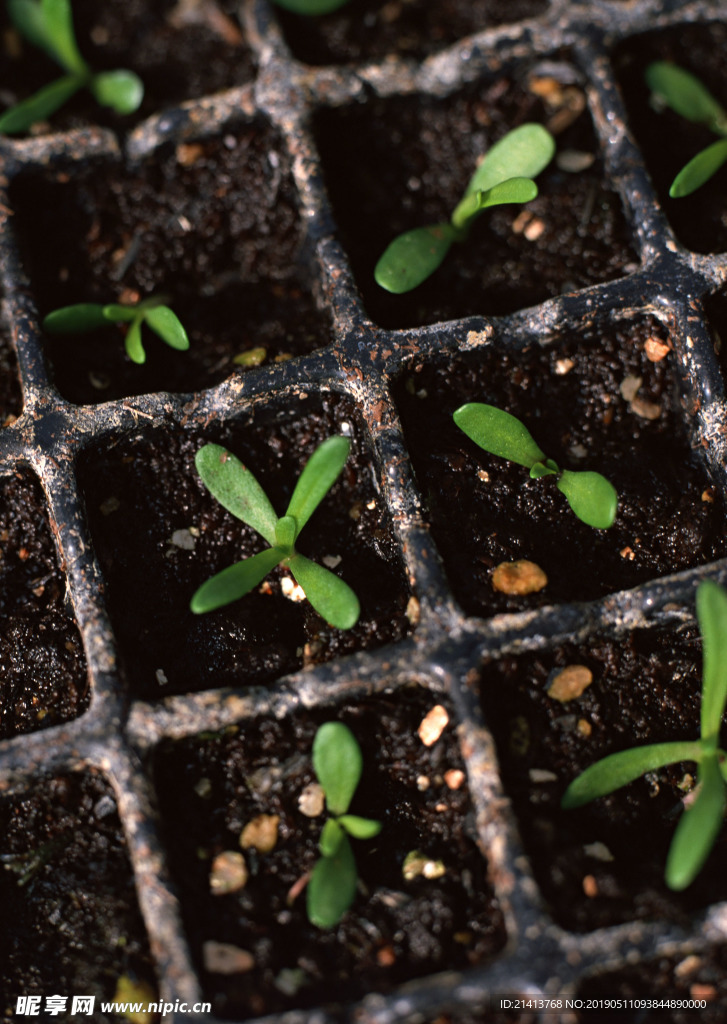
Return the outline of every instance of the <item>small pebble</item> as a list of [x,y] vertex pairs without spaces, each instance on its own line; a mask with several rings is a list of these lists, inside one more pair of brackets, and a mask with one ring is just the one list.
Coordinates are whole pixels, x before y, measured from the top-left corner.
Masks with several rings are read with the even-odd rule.
[[614,856],[605,844],[599,841],[588,844],[585,844],[583,848],[585,853],[591,857],[602,862],[613,862]]
[[210,890],[213,895],[224,895],[241,890],[245,885],[248,879],[248,872],[244,857],[241,853],[234,851],[225,851],[215,857],[212,863],[209,880]]
[[591,167],[595,160],[595,154],[585,151],[569,149],[565,149],[560,151],[556,156],[556,165],[562,170],[568,173],[579,173]]
[[176,147],[176,159],[179,164],[186,167],[192,165],[200,159],[204,154],[204,147],[196,142],[191,144],[181,144]]
[[412,595],[408,600],[405,614],[411,626],[415,628],[418,624],[420,619],[420,603],[417,598]]
[[702,963],[701,958],[693,954],[688,956],[677,965],[674,970],[674,974],[677,979],[684,978],[698,970]]
[[316,782],[312,782],[303,789],[298,799],[298,806],[302,814],[311,818],[318,817],[323,813],[325,801],[325,795],[323,789],[320,784]]
[[689,993],[692,1000],[700,1000],[710,1002],[716,999],[718,993],[716,987],[709,984],[695,983],[690,986]]
[[584,893],[588,898],[595,898],[598,894],[598,886],[595,878],[591,875],[588,875],[583,878],[582,885]]
[[451,769],[445,772],[444,777],[445,784],[452,790],[459,790],[465,781],[465,774],[462,770],[456,769]]
[[376,955],[377,963],[383,967],[391,967],[396,961],[396,955],[394,949],[390,944],[379,949]]
[[258,346],[236,355],[233,359],[233,364],[250,368],[262,365],[267,357],[267,351],[263,346]]
[[553,782],[558,780],[558,776],[550,770],[534,768],[529,770],[529,778],[532,783],[539,784]]
[[548,581],[546,574],[537,564],[527,560],[519,560],[517,561],[500,563],[493,571],[491,581],[493,589],[504,594],[521,596],[540,591],[547,585]]
[[431,746],[439,739],[443,732],[449,721],[449,716],[445,708],[441,705],[437,705],[429,711],[420,724],[418,730],[418,734],[420,739],[425,746]]
[[252,848],[261,853],[270,853],[277,844],[280,816],[263,814],[256,817],[247,823],[240,834],[239,845],[243,850]]
[[653,337],[646,340],[644,344],[644,351],[647,358],[652,362],[657,362],[662,360],[669,353],[670,349],[669,345],[665,344],[657,338]]
[[290,577],[284,576],[281,581],[281,590],[283,595],[294,602],[300,602],[305,600],[306,596],[303,588]]
[[577,730],[584,738],[588,738],[592,733],[592,724],[587,720],[582,718],[577,721]]
[[321,560],[326,567],[330,569],[335,569],[341,562],[343,558],[339,555],[324,555]]
[[585,690],[590,686],[593,680],[593,674],[588,667],[581,665],[572,665],[564,668],[556,674],[547,690],[548,695],[553,699],[564,702],[580,697]]
[[628,403],[632,402],[643,382],[642,378],[637,376],[629,375],[621,382],[619,389],[621,395]]
[[558,375],[565,375],[571,371],[575,365],[575,360],[568,358],[564,358],[556,361],[555,366],[555,373]]
[[426,791],[430,785],[430,779],[425,775],[418,775],[416,782],[418,790],[422,792]]
[[405,858],[402,870],[403,877],[407,880],[412,880],[418,877],[424,877],[431,880],[444,876],[446,873],[446,868],[441,860],[434,860],[428,857],[420,851],[416,850],[410,852]]
[[189,529],[179,529],[174,531],[169,541],[172,545],[181,549],[191,551],[195,549],[196,540]]
[[209,940],[203,943],[203,960],[205,969],[211,973],[229,975],[248,972],[255,967],[255,959],[250,952],[230,944]]
[[637,396],[630,402],[630,408],[635,414],[644,419],[651,421],[658,419],[662,413],[662,407],[657,403],[652,402],[643,398]]

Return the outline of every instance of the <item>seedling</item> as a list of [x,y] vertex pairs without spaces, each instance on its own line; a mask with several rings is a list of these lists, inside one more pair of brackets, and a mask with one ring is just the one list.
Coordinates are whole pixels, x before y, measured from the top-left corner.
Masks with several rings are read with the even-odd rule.
[[143,364],[147,358],[142,342],[141,326],[145,323],[171,348],[182,351],[189,349],[189,339],[183,326],[171,309],[165,305],[163,297],[151,297],[134,305],[110,304],[78,304],[60,308],[50,313],[44,318],[43,327],[50,333],[75,333],[91,331],[108,325],[113,322],[129,323],[125,338],[125,349],[130,359],[138,364]]
[[323,442],[313,453],[301,473],[284,516],[279,519],[257,479],[235,456],[219,445],[209,444],[200,449],[195,460],[198,473],[208,490],[227,510],[257,531],[270,544],[268,548],[225,569],[204,583],[193,595],[190,606],[193,613],[204,613],[224,606],[242,597],[253,589],[279,564],[288,567],[316,611],[333,626],[340,629],[350,629],[358,620],[360,609],[357,597],[346,583],[333,573],[296,552],[294,545],[302,529],[338,477],[349,454],[350,442],[344,437],[334,436]]
[[325,794],[327,809],[330,815],[323,828],[319,844],[321,856],[315,865],[307,889],[307,911],[310,922],[323,930],[333,927],[339,922],[354,900],[358,880],[355,860],[349,836],[359,839],[370,839],[379,834],[381,827],[380,822],[347,813],[361,776],[363,759],[358,743],[349,729],[340,722],[327,722],[318,729],[313,744],[313,765],[316,776]]
[[697,590],[696,601],[697,616],[703,641],[703,670],[700,736],[698,740],[660,743],[630,749],[607,756],[589,767],[568,786],[560,805],[566,809],[576,808],[626,785],[646,773],[683,761],[697,762],[698,788],[696,798],[680,819],[668,853],[665,874],[666,885],[679,892],[691,884],[703,866],[721,828],[727,799],[727,753],[718,747],[720,727],[727,696],[727,592],[713,581],[703,581]]
[[549,132],[539,123],[526,123],[511,131],[493,146],[479,165],[449,221],[410,230],[396,237],[389,245],[377,263],[374,274],[377,283],[387,291],[397,294],[408,292],[422,283],[441,265],[453,243],[465,241],[473,222],[486,208],[511,203],[525,203],[537,197],[538,189],[533,179],[549,164],[555,150],[555,143]]
[[557,475],[556,486],[565,496],[576,516],[588,525],[598,529],[607,529],[614,523],[619,495],[608,480],[597,472],[563,470],[539,448],[527,429],[516,417],[495,407],[480,403],[469,403],[460,407],[453,415],[455,423],[471,440],[490,453],[529,468],[531,478],[537,479],[549,475]]
[[74,33],[70,0],[7,0],[8,11],[15,28],[33,45],[45,51],[67,73],[6,112],[0,118],[0,132],[8,134],[24,132],[37,122],[45,120],[82,88],[88,88],[100,105],[110,107],[119,114],[130,114],[138,108],[143,98],[143,84],[136,74],[128,70],[117,70],[94,73],[80,54]]
[[684,197],[692,193],[712,177],[727,160],[727,112],[711,94],[698,78],[679,66],[667,61],[661,61],[650,64],[644,75],[657,105],[668,106],[678,114],[691,122],[703,125],[720,137],[719,141],[711,144],[694,156],[678,173],[671,185],[669,195],[674,198]]
[[334,11],[346,4],[349,0],[274,0],[278,5],[294,13],[312,16],[316,16],[326,14]]

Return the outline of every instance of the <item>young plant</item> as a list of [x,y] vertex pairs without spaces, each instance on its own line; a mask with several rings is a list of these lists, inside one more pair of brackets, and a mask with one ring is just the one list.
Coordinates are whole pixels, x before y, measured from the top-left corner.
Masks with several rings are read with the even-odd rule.
[[469,403],[460,407],[453,415],[455,423],[465,434],[485,451],[528,468],[533,479],[549,475],[557,475],[556,486],[565,496],[576,516],[588,525],[598,529],[607,529],[614,523],[619,497],[611,483],[598,472],[562,470],[539,448],[527,429],[516,417],[495,407],[480,403]]
[[347,813],[362,773],[362,756],[358,743],[349,729],[340,722],[328,722],[319,728],[314,739],[312,756],[315,774],[325,794],[327,809],[330,815],[323,828],[319,842],[320,858],[315,865],[307,889],[307,913],[312,924],[322,929],[334,927],[341,919],[352,903],[355,896],[358,878],[355,860],[348,836],[358,839],[370,839],[379,834],[381,827],[380,822]]
[[568,786],[560,805],[566,809],[576,808],[626,785],[644,774],[681,761],[696,762],[698,786],[696,798],[680,819],[669,850],[665,872],[665,883],[673,890],[681,891],[690,885],[701,869],[721,829],[727,798],[727,752],[718,747],[721,722],[727,696],[727,592],[714,582],[704,581],[698,588],[696,598],[697,617],[703,640],[703,670],[700,736],[699,740],[667,742],[629,749],[607,756],[589,767]]
[[278,5],[294,13],[310,16],[318,16],[332,12],[345,5],[349,0],[274,0]]
[[453,243],[465,241],[474,221],[486,208],[509,203],[525,203],[537,197],[538,189],[533,179],[549,164],[555,150],[555,143],[549,132],[539,123],[526,123],[510,132],[494,145],[480,163],[449,221],[417,228],[397,236],[389,245],[377,263],[374,274],[377,283],[387,291],[397,294],[408,292],[422,283],[441,265]]
[[49,313],[43,320],[43,328],[52,334],[86,332],[106,326],[113,322],[129,323],[125,338],[125,349],[130,359],[137,364],[143,364],[147,358],[142,342],[141,326],[146,323],[167,345],[176,350],[185,351],[189,348],[189,339],[183,326],[171,309],[165,305],[163,297],[151,297],[134,305],[83,303],[60,308]]
[[645,77],[657,105],[668,106],[678,114],[691,122],[705,126],[721,138],[695,155],[678,173],[671,185],[669,195],[674,198],[683,197],[692,193],[712,177],[727,160],[727,112],[697,77],[675,64],[665,61],[651,63],[646,70]]
[[360,610],[358,599],[349,586],[333,573],[296,552],[295,543],[302,529],[338,477],[349,454],[350,442],[344,437],[334,436],[323,442],[313,453],[301,473],[284,516],[279,519],[257,479],[235,456],[219,445],[209,444],[200,449],[195,460],[198,473],[208,490],[227,510],[257,531],[271,545],[261,552],[234,564],[207,580],[192,596],[190,607],[195,614],[214,610],[237,600],[252,590],[279,564],[288,567],[316,611],[333,626],[340,629],[349,629],[357,622]]
[[88,88],[100,105],[110,107],[121,115],[131,113],[139,107],[143,97],[143,84],[136,74],[128,70],[117,70],[94,73],[80,54],[74,33],[70,0],[7,0],[8,11],[15,28],[33,45],[43,50],[64,69],[65,74],[30,97],[5,112],[0,118],[0,133],[11,134],[27,131],[34,123],[45,120],[82,88]]

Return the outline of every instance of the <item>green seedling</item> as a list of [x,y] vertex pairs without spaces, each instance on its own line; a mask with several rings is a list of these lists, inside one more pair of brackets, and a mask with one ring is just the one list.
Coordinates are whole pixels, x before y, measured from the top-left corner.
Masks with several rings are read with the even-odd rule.
[[27,131],[32,125],[49,117],[82,88],[88,88],[100,105],[110,107],[118,114],[130,114],[138,108],[143,98],[143,84],[136,74],[128,70],[117,70],[94,73],[80,54],[74,33],[70,0],[7,0],[8,11],[15,28],[33,45],[43,50],[64,69],[65,74],[30,97],[5,112],[0,118],[0,133],[11,134]]
[[698,786],[696,798],[680,819],[668,853],[665,874],[666,885],[679,892],[691,884],[703,866],[721,828],[727,799],[727,752],[718,747],[720,727],[727,696],[727,592],[714,582],[704,581],[698,588],[696,598],[697,617],[703,641],[703,669],[700,738],[695,741],[664,742],[626,750],[607,756],[589,767],[569,785],[562,799],[562,808],[576,808],[626,785],[646,773],[683,761],[696,762]]
[[711,178],[727,160],[727,112],[711,94],[699,79],[679,66],[667,61],[659,61],[648,65],[645,75],[656,106],[668,106],[678,114],[691,122],[705,126],[720,138],[695,155],[678,173],[671,185],[669,195],[674,198],[684,197],[692,193]]
[[144,323],[155,332],[167,345],[176,350],[185,351],[189,348],[189,339],[183,326],[171,309],[165,305],[162,297],[151,297],[134,305],[108,304],[78,304],[60,308],[53,311],[44,318],[43,328],[50,333],[81,333],[107,326],[111,323],[129,323],[125,338],[125,349],[130,359],[137,364],[144,364],[146,356],[142,341],[141,327]]
[[319,728],[314,739],[312,756],[315,774],[325,794],[327,809],[330,815],[323,828],[319,842],[320,858],[316,863],[307,887],[307,913],[312,924],[323,930],[337,925],[354,900],[358,879],[355,859],[349,838],[368,839],[375,837],[381,830],[380,822],[347,813],[361,776],[363,759],[358,743],[349,729],[340,722],[328,722]]
[[610,482],[598,472],[562,470],[539,448],[527,429],[516,417],[495,407],[480,403],[468,403],[459,408],[453,416],[456,425],[472,440],[487,452],[529,468],[531,478],[536,479],[550,475],[557,475],[556,487],[563,493],[576,516],[589,526],[599,529],[608,529],[615,520],[618,502],[617,492]]
[[256,587],[275,567],[281,564],[289,568],[315,610],[334,627],[347,630],[357,623],[360,610],[358,599],[348,585],[333,573],[296,552],[294,545],[302,529],[338,477],[349,454],[350,443],[345,437],[335,436],[323,442],[313,453],[301,473],[284,516],[279,519],[257,479],[235,456],[219,445],[209,444],[200,449],[195,460],[198,473],[208,490],[227,510],[257,531],[271,545],[261,552],[234,564],[209,579],[193,595],[190,606],[194,613],[209,612],[239,599]]
[[310,16],[317,16],[330,13],[345,5],[349,0],[274,0],[278,5],[294,13]]
[[473,222],[486,208],[511,203],[525,203],[537,197],[538,189],[533,179],[548,165],[555,151],[555,143],[549,132],[539,123],[526,123],[511,131],[492,147],[479,165],[449,221],[417,228],[397,236],[389,245],[377,263],[374,274],[377,283],[387,291],[397,294],[408,292],[424,282],[441,265],[453,243],[465,241]]

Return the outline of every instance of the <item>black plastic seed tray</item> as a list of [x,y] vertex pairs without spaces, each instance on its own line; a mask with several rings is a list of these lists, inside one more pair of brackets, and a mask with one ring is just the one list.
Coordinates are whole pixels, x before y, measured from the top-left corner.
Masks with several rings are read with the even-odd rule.
[[[571,777],[608,751],[641,742],[698,735],[700,644],[694,616],[694,590],[705,576],[727,583],[725,399],[720,338],[727,330],[727,177],[723,172],[694,200],[669,200],[668,183],[700,139],[649,107],[642,68],[662,56],[691,67],[727,102],[719,58],[727,33],[727,4],[663,2],[468,4],[437,17],[434,3],[353,3],[312,25],[262,3],[212,6],[233,72],[222,79],[157,72],[141,117],[99,127],[82,107],[30,137],[0,140],[3,300],[0,516],[0,793],[3,914],[0,980],[3,1019],[13,1019],[19,996],[97,995],[97,1008],[130,981],[134,997],[172,1004],[165,1021],[196,1019],[181,1004],[212,1003],[199,1020],[320,1024],[470,1024],[474,1021],[600,1020],[610,999],[625,1020],[695,1020],[679,1001],[704,1000],[699,1021],[722,1020],[726,1002],[724,838],[693,887],[677,897],[662,884],[665,851],[689,782],[687,766],[656,774],[579,813],[558,810]],[[336,431],[351,437],[354,461],[310,524],[310,553],[340,559],[340,572],[363,595],[360,625],[342,635],[281,593],[281,579],[230,609],[195,619],[187,609],[193,589],[255,540],[216,508],[194,474],[193,455],[204,441],[223,442],[251,465],[278,504],[315,445]],[[357,855],[364,884],[342,928],[317,936],[289,882],[311,869],[316,831],[298,820],[297,797],[312,777],[308,754],[315,724],[334,716],[352,724],[372,775],[360,799],[385,819],[380,845]],[[376,289],[371,267],[396,231],[440,218],[489,144],[526,119],[547,123],[559,149],[528,212],[503,207],[420,292],[398,299]],[[607,534],[576,524],[559,498],[479,452],[451,427],[451,411],[475,399],[509,407],[564,459],[606,471],[623,496],[618,522]],[[55,305],[170,291],[193,330],[189,355],[149,349],[148,365],[132,369],[105,339],[48,339],[39,323]],[[280,823],[272,859],[250,854],[251,878],[241,894],[210,894],[210,863],[257,813],[276,814]],[[495,564],[530,557],[548,572],[548,588],[525,598],[496,593],[489,582]],[[546,693],[555,671],[586,664],[594,680],[582,695],[561,705]],[[403,880],[399,853],[419,848],[438,877]],[[436,705],[449,716],[442,738],[425,748],[416,728]],[[114,34],[79,10],[101,52]],[[495,997],[541,1001],[506,1013]]]

